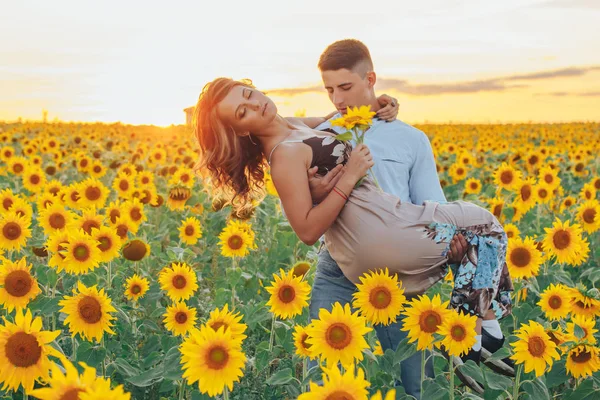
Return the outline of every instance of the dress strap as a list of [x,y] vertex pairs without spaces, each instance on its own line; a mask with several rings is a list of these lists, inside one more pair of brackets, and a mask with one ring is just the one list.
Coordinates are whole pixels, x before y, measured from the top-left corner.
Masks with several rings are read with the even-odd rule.
[[284,140],[276,144],[271,151],[267,160],[269,165],[271,164],[271,158],[274,151],[280,144],[287,143],[294,143],[303,142],[303,139],[295,139],[291,140]]

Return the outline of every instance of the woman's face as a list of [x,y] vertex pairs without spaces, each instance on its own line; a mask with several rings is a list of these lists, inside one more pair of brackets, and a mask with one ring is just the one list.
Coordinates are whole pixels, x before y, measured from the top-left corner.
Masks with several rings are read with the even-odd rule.
[[222,120],[233,127],[239,133],[243,133],[247,132],[254,133],[258,133],[266,127],[273,121],[277,114],[277,109],[273,101],[258,90],[240,85],[232,88],[227,95],[217,106],[217,112]]

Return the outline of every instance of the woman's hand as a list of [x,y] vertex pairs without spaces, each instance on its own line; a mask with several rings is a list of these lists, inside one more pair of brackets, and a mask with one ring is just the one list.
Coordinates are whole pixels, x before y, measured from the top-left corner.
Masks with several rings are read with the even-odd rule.
[[377,111],[376,116],[379,118],[389,122],[396,120],[399,112],[399,104],[397,99],[388,95],[384,94],[377,98],[378,103],[382,108]]
[[367,172],[374,164],[372,155],[369,150],[367,146],[363,144],[358,144],[352,151],[348,161],[345,167],[345,171],[344,175],[347,175],[355,179],[354,182],[356,182],[360,179],[367,174]]

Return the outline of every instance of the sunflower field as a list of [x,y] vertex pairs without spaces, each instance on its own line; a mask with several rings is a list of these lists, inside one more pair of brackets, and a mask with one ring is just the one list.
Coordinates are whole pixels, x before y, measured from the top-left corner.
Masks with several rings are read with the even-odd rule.
[[[335,303],[332,310],[321,310],[318,319],[309,322],[308,311],[317,258],[317,246],[309,247],[299,241],[281,211],[276,191],[267,174],[264,197],[255,199],[252,209],[235,213],[225,199],[215,196],[204,176],[195,172],[198,151],[191,130],[185,127],[58,123],[0,123],[0,390],[1,399],[321,399],[409,399],[401,387],[393,387],[400,374],[400,363],[421,349],[430,349],[436,377],[421,381],[424,399],[600,399],[600,292],[596,286],[600,281],[600,123],[417,126],[430,137],[442,185],[449,201],[463,199],[488,208],[502,222],[509,237],[507,260],[514,284],[513,313],[500,321],[507,342],[492,357],[499,360],[509,357],[515,362],[515,377],[508,377],[470,361],[454,370],[442,354],[463,355],[475,344],[475,319],[447,309],[453,279],[450,275],[423,296],[407,301],[402,284],[382,266],[362,278],[352,305]],[[409,336],[394,350],[382,351],[372,326],[400,319]],[[483,387],[482,393],[466,388],[456,375],[457,371],[469,376]]]

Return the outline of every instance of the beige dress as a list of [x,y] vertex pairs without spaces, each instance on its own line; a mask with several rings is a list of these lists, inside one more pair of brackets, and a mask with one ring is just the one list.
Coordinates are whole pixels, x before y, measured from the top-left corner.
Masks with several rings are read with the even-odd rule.
[[[368,271],[387,267],[391,273],[396,273],[401,281],[407,295],[422,294],[446,275],[449,243],[455,233],[460,232],[465,236],[469,244],[469,249],[461,264],[451,266],[455,277],[451,305],[473,314],[484,315],[489,308],[493,308],[498,318],[506,316],[511,309],[509,292],[513,290],[505,260],[507,239],[502,227],[494,215],[487,210],[471,203],[458,201],[448,203],[430,202],[420,205],[403,202],[396,196],[380,191],[368,177],[360,186],[352,191],[346,204],[333,224],[325,233],[325,243],[332,257],[349,280],[359,284],[359,277]],[[346,163],[351,151],[351,145],[331,137],[315,136],[301,141],[313,149],[313,159],[311,167],[319,166],[318,174],[324,174],[340,163]]]

